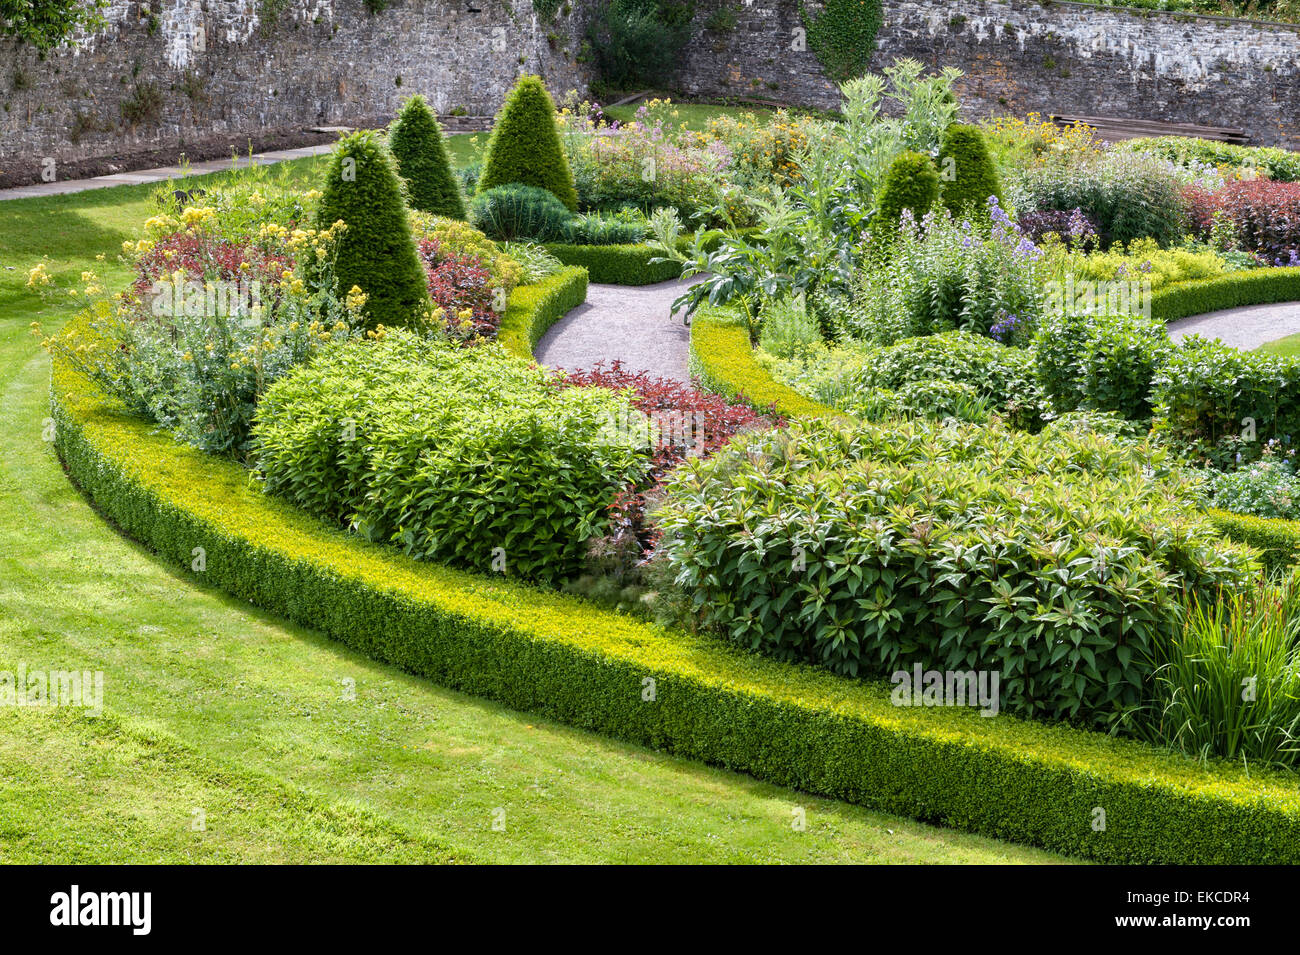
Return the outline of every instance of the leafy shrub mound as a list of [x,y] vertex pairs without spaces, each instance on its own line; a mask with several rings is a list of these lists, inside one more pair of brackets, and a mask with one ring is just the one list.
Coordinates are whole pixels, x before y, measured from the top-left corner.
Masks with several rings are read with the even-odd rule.
[[637,244],[646,240],[650,228],[644,216],[624,213],[615,215],[587,214],[575,216],[568,222],[564,230],[564,241],[576,245],[602,245]]
[[1172,437],[1188,446],[1199,446],[1217,466],[1226,467],[1237,461],[1258,457],[1271,439],[1294,440],[1300,435],[1300,359],[1276,356],[1261,352],[1245,352],[1191,335],[1172,352],[1152,382],[1152,401],[1159,409]]
[[1294,469],[1294,449],[1285,455],[1266,452],[1266,456],[1232,472],[1215,474],[1211,481],[1214,503],[1219,507],[1234,513],[1269,518],[1295,519],[1300,517],[1300,478]]
[[928,414],[937,418],[956,411],[950,400],[966,393],[949,389],[932,390],[939,384],[963,386],[989,410],[996,410],[1018,428],[1030,428],[1038,424],[1041,399],[1032,373],[1032,360],[1027,350],[1001,345],[984,336],[958,331],[906,339],[887,347],[867,350],[846,384],[846,399],[841,405],[845,410],[868,417],[884,417],[878,412],[881,393],[904,392],[905,404],[915,413],[926,413],[923,399],[927,392],[943,399],[933,405]]
[[549,581],[570,575],[580,567],[589,539],[605,532],[608,507],[621,489],[645,475],[647,459],[620,430],[608,426],[634,414],[625,398],[603,389],[555,389],[549,373],[492,345],[466,350],[396,330],[372,342],[354,342],[326,351],[311,366],[297,370],[266,391],[254,427],[257,469],[268,490],[327,520],[352,527],[368,539],[393,542],[415,557]]
[[1300,182],[1281,183],[1259,180],[1230,183],[1220,192],[1220,207],[1242,247],[1263,257],[1269,264],[1286,265],[1300,264]]
[[334,264],[335,292],[341,297],[357,286],[367,295],[363,311],[368,326],[402,327],[420,320],[430,307],[425,277],[417,256],[402,189],[391,154],[372,131],[354,133],[340,141],[332,156],[314,219],[318,229],[327,229],[340,220],[347,226],[339,240]]
[[977,127],[961,124],[952,124],[945,133],[937,165],[946,178],[951,172],[951,179],[945,178],[942,186],[942,202],[955,218],[966,218],[988,221],[989,197],[996,197],[1001,205],[1005,202],[1002,186],[983,134]]
[[543,242],[564,240],[567,234],[571,214],[562,202],[546,189],[513,183],[482,191],[471,201],[470,220],[474,227],[493,239],[508,241],[527,239]]
[[472,257],[480,262],[491,274],[493,286],[509,292],[526,280],[523,267],[487,236],[464,221],[432,215],[416,211],[410,214],[412,229],[418,243],[424,240],[433,240],[445,251]]
[[466,215],[465,204],[457,180],[452,171],[442,130],[423,96],[415,95],[406,101],[389,133],[389,147],[395,158],[400,176],[406,181],[411,208],[455,219],[464,219]]
[[554,104],[541,79],[535,76],[523,76],[506,99],[489,140],[483,166],[476,183],[478,193],[515,182],[551,191],[569,210],[577,210],[577,197],[572,174],[556,128]]
[[1019,714],[1109,727],[1127,723],[1150,697],[1153,653],[1181,617],[1181,594],[1242,583],[1254,565],[1247,550],[1224,544],[1197,506],[1199,482],[1170,467],[1164,452],[1151,444],[1125,442],[1106,429],[1068,418],[1032,436],[995,426],[941,425],[923,421],[857,426],[828,421],[796,423],[785,430],[743,439],[705,461],[678,470],[659,514],[664,550],[701,623],[737,643],[784,659],[813,662],[850,676],[886,675],[918,664],[927,670],[1000,672],[1002,708]]
[[1300,153],[1274,147],[1247,147],[1229,143],[1192,138],[1168,136],[1131,140],[1123,144],[1123,148],[1155,154],[1190,167],[1208,164],[1255,171],[1272,180],[1289,182],[1300,181]]
[[1075,314],[1064,311],[1042,317],[1032,351],[1041,389],[1057,412],[1088,410],[1117,413],[1127,420],[1148,420],[1152,415],[1151,393],[1153,380],[1175,350],[1162,322],[1137,315]]

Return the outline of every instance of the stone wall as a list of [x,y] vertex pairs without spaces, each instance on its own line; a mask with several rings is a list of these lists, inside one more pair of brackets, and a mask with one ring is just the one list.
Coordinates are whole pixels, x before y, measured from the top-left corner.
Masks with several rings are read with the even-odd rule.
[[183,146],[219,135],[236,141],[242,136],[300,132],[308,126],[373,124],[391,116],[406,95],[422,92],[440,113],[493,114],[519,74],[540,73],[553,90],[586,89],[586,79],[575,60],[582,24],[568,4],[551,23],[541,21],[530,0],[398,0],[373,16],[359,0],[111,0],[105,29],[39,60],[31,49],[0,39],[0,169],[15,174],[50,157],[59,163]]
[[[933,67],[955,65],[967,73],[961,85],[964,103],[972,116],[1031,111],[1098,115],[1246,128],[1253,142],[1300,147],[1300,28],[1213,17],[1196,17],[1033,0],[884,0],[884,22],[871,63],[876,72],[900,56],[911,56]],[[685,92],[710,97],[749,97],[802,105],[834,107],[840,98],[810,50],[799,50],[799,0],[698,0],[699,31],[683,57],[678,82]],[[734,10],[734,28],[704,30],[712,12],[722,5]]]

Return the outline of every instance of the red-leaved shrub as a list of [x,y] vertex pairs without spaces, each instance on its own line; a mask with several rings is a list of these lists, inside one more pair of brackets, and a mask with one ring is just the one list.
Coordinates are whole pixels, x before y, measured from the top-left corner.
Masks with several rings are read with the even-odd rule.
[[491,274],[483,262],[475,256],[443,249],[437,239],[425,238],[418,242],[419,257],[425,269],[431,298],[445,313],[445,324],[452,337],[463,342],[496,338],[502,316],[494,309],[495,290],[491,287]]
[[1285,263],[1295,257],[1291,254],[1300,248],[1300,182],[1277,182],[1269,180],[1231,182],[1219,194],[1221,208],[1230,221],[1243,248],[1261,255],[1271,263]]
[[658,532],[646,524],[647,497],[653,497],[669,472],[689,456],[708,456],[739,432],[784,426],[784,419],[774,413],[761,413],[744,404],[733,402],[673,380],[653,377],[644,371],[636,372],[625,370],[620,360],[607,367],[601,361],[590,370],[569,372],[556,383],[562,387],[598,387],[629,391],[632,405],[652,420],[657,436],[647,477],[641,485],[626,487],[610,507],[610,534],[614,550],[635,548],[638,557],[647,558],[657,545]]

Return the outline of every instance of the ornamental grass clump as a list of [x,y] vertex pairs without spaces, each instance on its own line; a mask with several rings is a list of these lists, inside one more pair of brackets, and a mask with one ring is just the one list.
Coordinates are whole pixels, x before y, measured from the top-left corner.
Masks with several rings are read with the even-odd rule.
[[824,420],[796,422],[782,431],[743,437],[704,462],[689,462],[677,471],[657,516],[664,553],[687,596],[696,623],[739,645],[787,660],[814,663],[848,676],[885,677],[898,670],[997,671],[1005,712],[1111,729],[1128,728],[1151,698],[1154,657],[1182,618],[1184,593],[1208,594],[1244,584],[1257,565],[1250,550],[1222,541],[1200,509],[1200,480],[1173,467],[1165,452],[1150,443],[1123,440],[1112,420],[1069,417],[1032,436],[1004,428],[913,420],[865,425]]
[[401,330],[376,330],[368,342],[357,341],[330,350],[268,390],[259,408],[255,429],[257,470],[267,491],[373,540],[393,543],[413,557],[549,582],[570,576],[580,568],[590,539],[604,533],[616,494],[645,475],[649,457],[633,440],[637,429],[619,428],[637,415],[625,396],[600,388],[556,389],[553,373],[489,345],[467,350]]

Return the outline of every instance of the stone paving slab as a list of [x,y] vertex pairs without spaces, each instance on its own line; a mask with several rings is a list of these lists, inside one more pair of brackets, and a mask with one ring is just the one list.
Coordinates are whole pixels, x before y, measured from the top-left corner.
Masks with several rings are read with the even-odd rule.
[[625,370],[646,371],[652,376],[688,383],[689,331],[680,313],[672,314],[670,303],[699,278],[674,280],[640,287],[590,284],[586,303],[572,310],[549,329],[533,351],[537,360],[545,365],[566,370],[591,369],[598,361],[609,365],[615,360],[622,360]]

